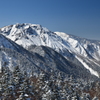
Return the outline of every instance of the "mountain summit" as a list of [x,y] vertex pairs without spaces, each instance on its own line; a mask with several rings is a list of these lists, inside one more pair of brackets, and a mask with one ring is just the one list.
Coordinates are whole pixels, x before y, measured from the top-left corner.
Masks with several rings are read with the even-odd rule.
[[45,28],[40,25],[36,24],[29,24],[25,23],[23,24],[17,24],[4,27],[0,29],[0,34],[1,34],[15,42],[19,45],[20,45],[26,49],[29,50],[29,48],[33,46],[33,45],[40,46],[44,46],[49,47],[53,49],[59,53],[68,60],[68,61],[73,63],[73,65],[77,66],[81,65],[83,67],[87,70],[93,75],[97,77],[99,77],[100,67],[100,41],[84,39],[85,38],[80,38],[76,36],[71,35],[61,32],[52,32]]

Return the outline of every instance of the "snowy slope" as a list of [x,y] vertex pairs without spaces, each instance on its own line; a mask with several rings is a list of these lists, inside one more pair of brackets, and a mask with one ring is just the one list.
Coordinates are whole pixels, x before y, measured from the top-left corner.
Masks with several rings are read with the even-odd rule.
[[[18,48],[16,44],[12,43],[10,42],[12,41],[10,41],[1,34],[0,35],[0,47],[5,47],[13,49]],[[13,46],[14,45],[16,46]]]
[[99,79],[99,75],[97,71],[95,71],[91,68],[81,59],[77,57],[76,57],[84,66],[84,67],[90,71],[90,73],[98,77]]
[[[94,79],[94,76],[90,76],[92,75],[88,72],[88,70],[83,67],[82,65],[82,64],[77,65],[77,66],[72,63],[66,59],[60,54],[51,48],[44,46],[30,46],[28,49],[28,51],[17,44],[9,39],[8,39],[4,36],[0,34],[0,72],[2,67],[8,67],[12,72],[14,69],[14,67],[19,66],[21,71],[24,73],[25,70],[28,74],[29,75],[31,75],[33,71],[37,74],[38,73],[42,70],[43,71],[50,74],[50,70],[56,71],[56,73],[61,72],[63,72],[65,74],[72,75],[77,78],[78,77],[83,77],[81,78],[89,77],[93,77]],[[83,72],[87,73],[83,75],[82,72]],[[81,68],[78,66],[82,66]],[[78,64],[78,61],[77,62]]]
[[[77,37],[72,35],[69,35],[65,33],[61,32],[52,32],[45,28],[40,25],[34,24],[29,24],[26,23],[22,24],[17,24],[4,27],[0,29],[0,33],[7,37],[8,38],[12,40],[18,44],[22,46],[26,49],[33,45],[41,46],[41,45],[50,47],[51,48],[52,48],[58,52],[70,61],[74,60],[72,61],[76,64],[77,64],[75,59],[77,59],[82,65],[91,72],[89,69],[90,68],[95,72],[100,66],[99,67],[100,59],[100,41],[94,41]],[[84,64],[80,59],[86,59],[87,64]],[[90,74],[93,74],[99,77],[98,71],[97,74],[93,73]],[[91,64],[92,62],[95,67],[91,68],[92,65]],[[86,68],[86,66],[85,65],[89,66],[89,68]],[[89,60],[88,59],[91,59],[91,61]],[[94,64],[95,63],[97,64]]]
[[[76,78],[83,78],[88,77],[86,78],[92,77],[90,78],[94,78],[96,77],[92,76],[91,75],[88,71],[88,70],[83,67],[82,64],[77,65],[77,66],[75,65],[71,62],[66,59],[61,55],[52,49],[48,47],[44,46],[31,46],[29,49],[30,52],[26,51],[16,44],[20,50],[21,51],[17,51],[17,49],[12,50],[11,48],[6,48],[6,46],[1,48],[0,49],[0,72],[2,67],[9,67],[9,68],[12,72],[14,69],[14,67],[19,66],[20,70],[24,73],[25,70],[28,74],[28,75],[32,75],[32,72],[39,73],[40,69],[41,70],[45,72],[50,74],[50,70],[56,71],[56,73],[61,72],[63,72],[66,76],[66,74],[68,75],[72,75]],[[5,43],[9,45],[9,40],[8,43]],[[82,74],[85,73],[84,75]]]
[[[0,71],[2,67],[7,67],[13,72],[14,71],[14,67],[19,66],[21,71],[24,72],[25,71],[29,72],[30,71],[31,72],[32,71],[32,67],[33,67],[35,72],[37,67],[34,65],[36,64],[34,64],[28,60],[25,56],[17,52],[17,51],[6,48],[0,48]],[[29,66],[28,68],[26,67]]]
[[72,46],[76,53],[77,53],[85,57],[91,57],[99,61],[100,61],[100,41],[92,40],[90,40],[82,38],[77,37],[72,35],[68,35],[68,34],[61,32],[55,32],[56,34],[66,41]]

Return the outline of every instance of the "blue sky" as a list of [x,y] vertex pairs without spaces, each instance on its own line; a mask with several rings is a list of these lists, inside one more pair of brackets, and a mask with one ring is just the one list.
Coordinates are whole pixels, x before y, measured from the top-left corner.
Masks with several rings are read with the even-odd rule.
[[52,31],[58,31],[65,32],[69,34],[73,34],[74,35],[91,39],[95,39],[100,40],[100,0],[1,0],[0,3],[0,27],[17,23],[27,23],[40,24],[45,27]]

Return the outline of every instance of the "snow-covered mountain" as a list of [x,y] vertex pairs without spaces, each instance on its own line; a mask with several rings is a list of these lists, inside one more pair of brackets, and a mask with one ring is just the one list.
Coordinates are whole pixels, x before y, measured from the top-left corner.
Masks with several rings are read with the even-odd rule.
[[61,32],[55,32],[55,33],[67,42],[72,46],[74,52],[81,55],[85,57],[92,58],[97,60],[100,61],[100,41],[86,39],[77,37],[78,36],[69,35],[65,33]]
[[0,29],[0,34],[4,35],[5,36],[18,44],[22,46],[26,49],[29,50],[30,47],[34,45],[39,46],[47,46],[53,49],[65,57],[68,61],[73,63],[75,66],[79,66],[79,63],[93,75],[99,77],[100,69],[100,41],[90,40],[82,38],[77,37],[75,36],[60,32],[52,32],[45,28],[40,25],[34,24],[29,24],[23,23],[25,24],[17,24],[4,27]]
[[34,45],[38,45],[38,46],[42,45],[50,47],[54,49],[59,52],[61,51],[62,52],[67,49],[68,51],[73,52],[74,52],[81,55],[85,57],[90,57],[95,59],[99,61],[100,59],[100,41],[89,40],[87,39],[81,38],[71,35],[65,34],[67,33],[57,32],[52,32],[45,28],[40,25],[34,24],[14,24],[16,25],[7,26],[0,29],[0,33],[4,35],[14,41],[18,44],[23,46],[23,47],[27,49],[29,46]]
[[[38,73],[42,70],[43,71],[50,74],[50,70],[56,71],[56,73],[61,72],[63,72],[65,74],[72,75],[77,78],[78,77],[86,78],[85,77],[91,78],[89,77],[93,78],[95,76],[91,76],[90,72],[88,72],[88,70],[83,67],[82,64],[80,64],[77,60],[78,59],[73,59],[77,61],[78,65],[77,66],[75,65],[71,62],[66,59],[61,55],[55,51],[51,48],[44,46],[38,46],[34,45],[33,47],[33,45],[28,48],[28,50],[25,49],[19,45],[9,39],[8,39],[4,36],[0,34],[0,73],[3,66],[4,67],[8,67],[12,72],[16,66],[19,66],[21,71],[24,73],[24,71],[27,71],[28,75],[31,75],[33,72]],[[83,76],[83,72],[85,73]],[[80,66],[82,67],[79,67]]]

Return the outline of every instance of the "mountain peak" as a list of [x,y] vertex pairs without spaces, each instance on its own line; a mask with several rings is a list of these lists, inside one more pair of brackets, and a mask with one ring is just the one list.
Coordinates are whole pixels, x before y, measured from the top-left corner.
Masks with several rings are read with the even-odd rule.
[[[24,28],[31,27],[36,27],[34,26],[39,27],[43,27],[41,25],[37,24],[25,23],[17,23],[12,26],[15,26],[17,28]],[[28,27],[26,27],[26,26],[27,26]]]
[[7,26],[0,29],[0,33],[4,33],[4,35],[12,35],[20,33],[20,34],[23,33],[27,33],[25,34],[32,33],[36,33],[37,31],[38,34],[42,33],[46,33],[50,32],[47,28],[40,26],[42,25],[36,24],[25,23],[19,24],[21,23],[15,23],[17,24]]

